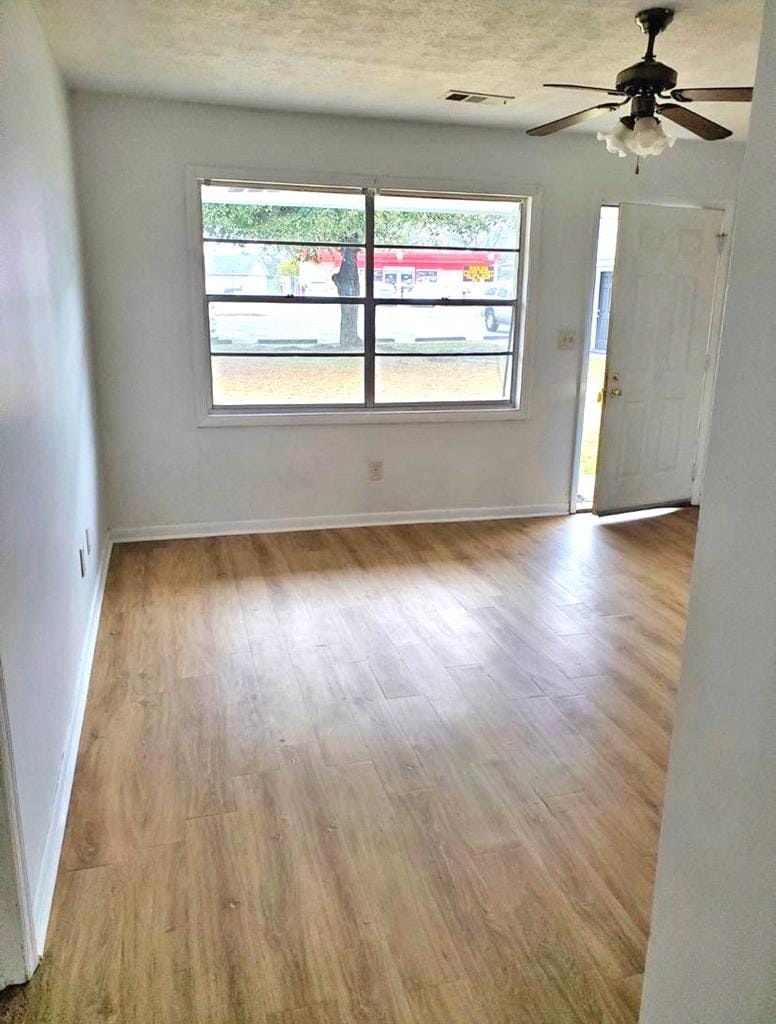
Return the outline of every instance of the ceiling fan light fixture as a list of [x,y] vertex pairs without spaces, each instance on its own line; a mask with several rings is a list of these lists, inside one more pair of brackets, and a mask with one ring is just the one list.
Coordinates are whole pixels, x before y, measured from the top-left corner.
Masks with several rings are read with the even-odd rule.
[[627,157],[631,151],[630,146],[630,137],[635,133],[626,124],[621,122],[616,129],[610,132],[598,132],[596,136],[597,140],[605,143],[608,152],[622,158]]
[[660,154],[675,144],[676,139],[665,132],[660,121],[652,116],[642,116],[636,120],[632,128],[628,122],[632,122],[632,118],[622,119],[618,127],[611,132],[598,132],[596,138],[605,143],[608,152],[623,158],[632,154],[641,157]]
[[659,155],[667,148],[671,147],[675,144],[676,138],[666,133],[660,121],[652,116],[644,116],[637,119],[634,127],[628,138],[626,143],[630,151],[637,156]]

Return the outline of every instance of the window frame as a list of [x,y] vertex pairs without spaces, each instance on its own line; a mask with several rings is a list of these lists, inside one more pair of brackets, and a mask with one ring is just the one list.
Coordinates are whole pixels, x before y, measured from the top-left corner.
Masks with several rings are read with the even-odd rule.
[[[298,176],[277,172],[259,174],[251,172],[195,167],[187,167],[187,208],[192,297],[193,333],[199,343],[195,347],[198,426],[361,423],[368,422],[420,422],[525,419],[529,416],[529,371],[535,315],[531,265],[537,261],[540,189],[535,187],[517,191],[500,187],[474,190],[461,182],[445,182],[434,188],[428,181],[372,179],[368,184],[338,175],[305,175],[307,182],[299,183]],[[365,338],[364,359],[365,403],[361,404],[213,405],[208,302],[221,301],[222,296],[208,296],[206,290],[200,185],[209,183],[250,187],[357,193],[365,196],[365,294],[354,302],[364,309]],[[490,300],[375,298],[373,277],[374,235],[374,196],[378,194],[433,198],[478,199],[521,203],[520,231],[517,248],[518,260],[515,299],[498,303],[514,310],[510,351],[504,356],[512,360],[510,396],[504,400],[482,401],[374,403],[375,361],[375,314],[378,306],[433,306],[444,307],[494,305]],[[274,298],[262,300],[314,305],[316,297]],[[339,296],[328,301],[339,303]]]

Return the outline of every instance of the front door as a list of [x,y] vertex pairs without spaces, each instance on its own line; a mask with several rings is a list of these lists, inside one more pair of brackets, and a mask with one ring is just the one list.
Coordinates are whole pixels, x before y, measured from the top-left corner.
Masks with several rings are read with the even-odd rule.
[[621,204],[612,296],[603,410],[593,511],[600,514],[664,505],[691,503],[700,415],[718,275],[722,210]]

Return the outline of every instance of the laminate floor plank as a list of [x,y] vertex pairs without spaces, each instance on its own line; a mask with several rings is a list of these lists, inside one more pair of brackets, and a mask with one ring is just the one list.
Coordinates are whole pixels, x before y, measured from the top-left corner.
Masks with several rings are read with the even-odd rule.
[[611,891],[631,918],[639,927],[645,939],[648,935],[654,877],[654,866],[649,858],[645,857],[640,846],[633,841],[620,824],[630,813],[627,805],[600,807],[580,793],[548,797],[547,803],[554,816],[583,853],[586,860]]
[[113,548],[46,954],[30,984],[0,994],[0,1020],[24,1024],[559,1024],[636,1024],[696,521],[695,511],[611,524],[590,516],[401,526],[124,544]]
[[460,692],[446,666],[426,642],[401,646],[398,650],[401,659],[420,693],[430,697],[445,696],[455,698],[460,696]]
[[[635,774],[631,777],[612,767],[605,751],[595,748],[574,726],[570,718],[561,711],[549,697],[528,699],[519,705],[521,715],[536,737],[544,743],[577,781],[579,788],[595,797],[598,801],[617,801],[629,796],[640,802],[645,802],[645,794],[651,806],[655,788],[652,776],[643,779]],[[637,791],[630,784],[634,781]]]
[[217,660],[216,671],[217,703],[224,711],[226,738],[226,774],[230,777],[278,767],[277,749],[272,737],[267,715],[260,696],[258,674],[250,649],[234,654],[223,655]]
[[423,874],[413,870],[404,848],[403,837],[394,806],[381,784],[379,777],[371,763],[335,770],[326,777],[329,803],[345,847],[375,915],[378,927],[401,976],[410,987],[435,984],[454,979],[462,973],[454,942]]
[[380,778],[384,787],[390,794],[401,793],[429,786],[430,782],[424,770],[420,759],[403,732],[393,701],[354,701],[353,712],[357,720],[361,734],[369,752],[369,758]]
[[665,769],[656,765],[620,727],[602,712],[595,702],[584,696],[565,698],[556,698],[554,704],[572,723],[575,729],[602,760],[611,766],[620,776],[652,806],[659,806],[662,802],[663,791],[665,786]]
[[386,698],[413,696],[421,695],[422,689],[416,675],[412,673],[400,656],[396,649],[373,654],[367,661],[377,680],[381,690]]

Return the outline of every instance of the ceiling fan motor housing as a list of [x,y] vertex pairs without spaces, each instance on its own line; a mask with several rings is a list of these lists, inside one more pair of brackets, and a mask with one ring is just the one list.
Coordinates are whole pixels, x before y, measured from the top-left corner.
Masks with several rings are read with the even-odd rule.
[[643,60],[623,70],[617,75],[616,88],[630,96],[641,94],[656,94],[668,91],[676,86],[678,76],[676,70],[660,62],[654,60]]

